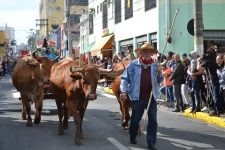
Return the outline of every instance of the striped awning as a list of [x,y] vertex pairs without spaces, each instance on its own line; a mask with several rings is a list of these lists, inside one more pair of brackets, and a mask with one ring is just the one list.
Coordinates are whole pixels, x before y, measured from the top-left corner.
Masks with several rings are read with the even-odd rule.
[[92,57],[93,56],[98,56],[102,55],[102,52],[108,50],[112,50],[112,43],[114,40],[114,35],[112,35],[114,34],[103,37],[98,41],[97,41],[91,49],[90,52]]

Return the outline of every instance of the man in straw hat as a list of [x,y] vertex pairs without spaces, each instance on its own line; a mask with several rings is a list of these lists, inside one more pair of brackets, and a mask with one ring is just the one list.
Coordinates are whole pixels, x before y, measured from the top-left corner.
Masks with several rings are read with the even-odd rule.
[[135,51],[140,57],[132,61],[128,66],[124,72],[121,78],[121,83],[120,87],[121,91],[120,99],[123,101],[127,100],[127,93],[131,100],[131,106],[132,112],[129,130],[130,138],[130,144],[137,144],[136,137],[138,133],[139,123],[142,118],[145,109],[147,108],[150,97],[151,90],[153,95],[151,100],[150,107],[148,110],[148,114],[147,137],[147,143],[149,149],[156,150],[156,144],[157,122],[157,106],[156,99],[158,99],[160,94],[159,91],[159,83],[162,81],[163,77],[161,73],[161,70],[157,63],[153,60],[151,56],[157,53],[157,51],[153,46],[148,43],[145,43],[139,48]]

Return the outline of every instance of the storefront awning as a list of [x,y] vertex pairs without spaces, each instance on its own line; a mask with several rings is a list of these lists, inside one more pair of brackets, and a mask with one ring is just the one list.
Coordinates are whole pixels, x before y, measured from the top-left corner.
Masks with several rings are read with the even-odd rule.
[[112,50],[112,43],[114,40],[114,35],[112,35],[114,34],[103,37],[98,41],[97,41],[91,49],[90,52],[92,57],[93,56],[98,56],[102,55],[102,52],[108,50]]

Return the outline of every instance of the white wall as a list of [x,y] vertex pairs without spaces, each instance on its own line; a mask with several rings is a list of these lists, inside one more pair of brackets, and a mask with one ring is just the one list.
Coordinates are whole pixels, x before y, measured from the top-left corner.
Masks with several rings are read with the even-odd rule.
[[[121,2],[121,9],[122,7],[121,14],[122,18],[120,23],[114,24],[114,4],[113,2],[113,7],[111,3],[109,8],[108,6],[108,25],[109,33],[114,33],[115,35],[115,40],[116,42],[127,39],[136,37],[145,34],[157,32],[159,27],[158,20],[158,7],[151,9],[146,12],[145,13],[145,9],[144,0],[133,0],[133,17],[129,18],[130,19],[125,20],[125,1],[123,0]],[[99,40],[102,36],[103,35],[102,22],[102,11],[100,11],[100,4],[105,0],[89,0],[89,8],[95,8],[94,25],[94,34],[90,35],[89,36],[89,43],[95,42]],[[99,12],[97,15],[97,6],[99,6]]]
[[99,11],[100,9],[100,3],[104,1],[105,0],[89,0],[89,9],[92,8],[96,9],[95,10],[94,21],[94,31],[93,29],[94,33],[90,35],[89,36],[89,44],[95,42],[101,38],[102,34],[102,11],[97,14],[97,6],[99,6]]

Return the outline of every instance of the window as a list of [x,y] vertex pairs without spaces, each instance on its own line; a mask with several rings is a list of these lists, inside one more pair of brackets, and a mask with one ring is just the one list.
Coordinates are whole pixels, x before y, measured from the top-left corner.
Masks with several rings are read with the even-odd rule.
[[93,29],[94,25],[93,22],[93,14],[89,14],[89,33],[90,35],[93,34]]
[[153,48],[157,48],[157,33],[153,33],[149,36],[151,36],[151,44],[155,47]]
[[70,17],[71,24],[79,24],[80,22],[80,14],[71,14]]
[[121,23],[121,0],[115,0],[115,11],[114,9],[115,15],[115,24],[119,23],[120,21]]
[[129,18],[133,17],[133,0],[125,0],[125,19],[129,19]]
[[97,15],[99,12],[99,6],[97,6]]
[[108,9],[107,4],[104,4],[103,2],[103,8],[102,15],[102,19],[103,23],[102,21],[103,29],[108,28]]
[[155,7],[156,7],[156,0],[145,0],[145,11],[146,11]]
[[70,5],[73,6],[71,5],[80,6],[84,6],[88,5],[88,0],[81,0],[83,1],[79,0],[69,0]]
[[100,12],[101,12],[103,8],[101,7],[103,7],[103,3],[101,3],[100,6]]

